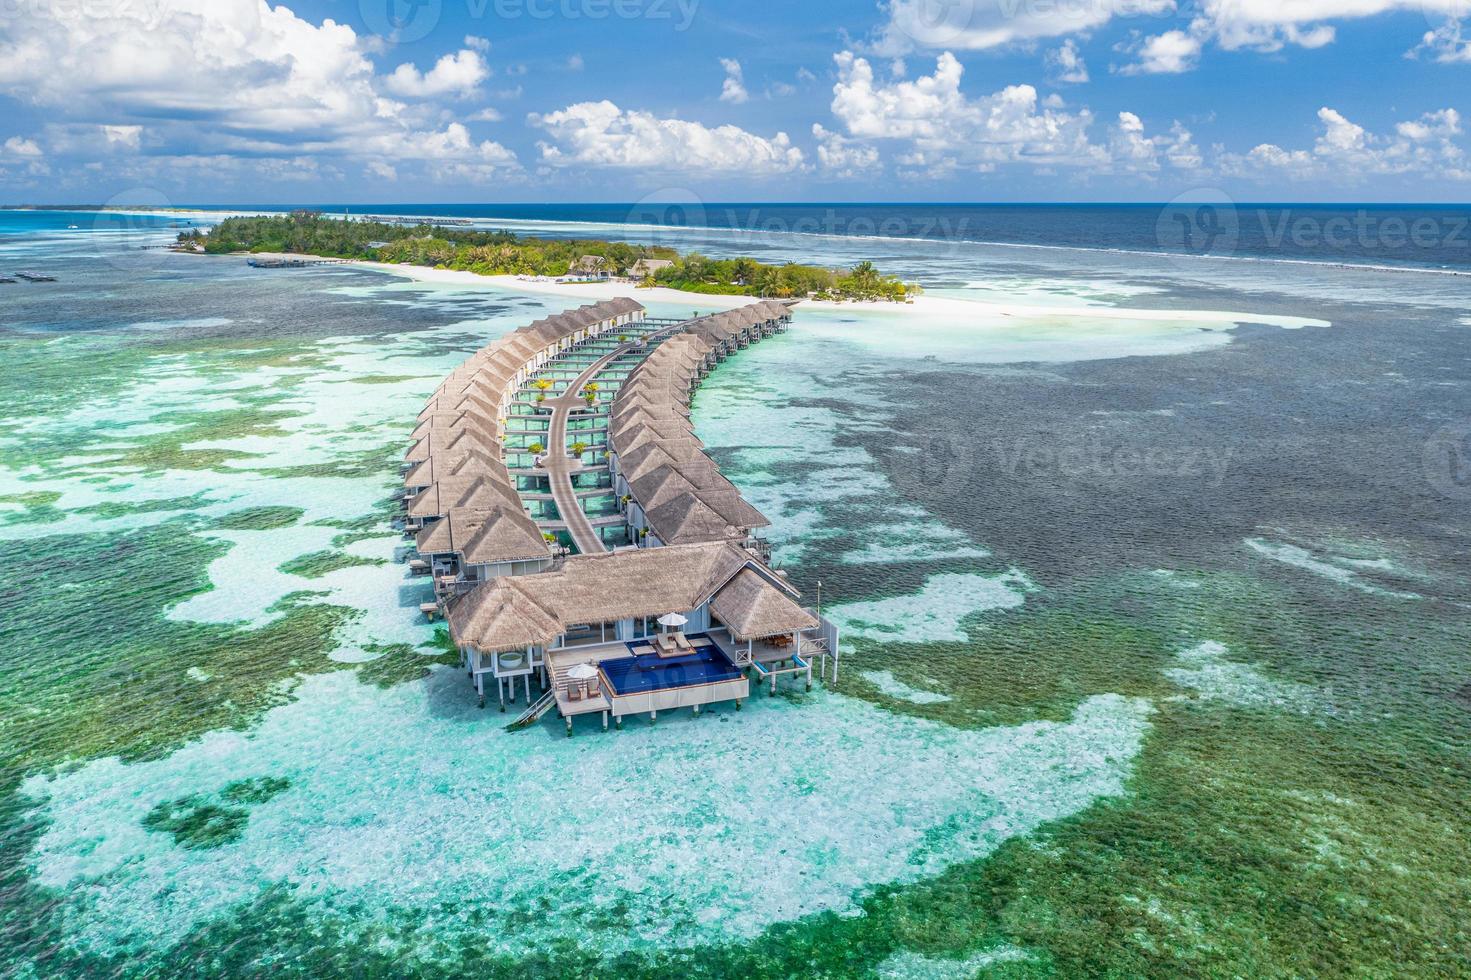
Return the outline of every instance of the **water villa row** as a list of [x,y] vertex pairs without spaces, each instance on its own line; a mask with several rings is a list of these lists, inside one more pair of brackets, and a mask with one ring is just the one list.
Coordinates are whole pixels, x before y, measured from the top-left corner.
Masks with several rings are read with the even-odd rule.
[[525,727],[557,708],[570,736],[574,717],[591,714],[621,726],[623,717],[730,702],[739,708],[755,680],[775,694],[780,677],[793,677],[810,687],[815,673],[837,675],[838,630],[815,610],[806,608],[785,574],[774,569],[759,530],[769,523],[719,471],[692,430],[688,402],[700,382],[723,358],[788,328],[792,313],[785,303],[758,303],[727,313],[685,321],[649,318],[640,303],[622,298],[575,309],[522,327],[482,348],[446,378],[421,412],[405,460],[403,525],[416,541],[412,569],[432,576],[435,598],[423,611],[445,616],[482,706],[492,684],[502,709],[523,695],[527,706],[511,727]]

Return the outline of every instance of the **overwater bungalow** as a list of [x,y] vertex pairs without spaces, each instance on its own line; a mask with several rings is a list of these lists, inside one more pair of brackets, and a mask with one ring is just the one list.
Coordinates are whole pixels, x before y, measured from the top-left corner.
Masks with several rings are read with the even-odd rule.
[[[633,713],[657,719],[658,712],[731,701],[738,707],[750,693],[749,670],[774,685],[778,672],[801,673],[810,687],[816,657],[835,651],[836,632],[813,612],[800,606],[796,590],[761,560],[731,542],[715,542],[579,556],[546,573],[494,580],[458,599],[449,609],[450,630],[483,702],[487,680],[495,685],[500,704],[515,698],[518,679],[531,706],[557,707],[570,730],[574,716],[599,714],[604,727]],[[544,692],[539,703],[532,701],[532,680],[539,680]]]
[[606,258],[595,255],[583,255],[571,264],[569,271],[569,275],[585,278],[596,279],[606,279],[611,277],[612,271]]
[[[779,675],[813,678],[814,657],[831,658],[836,678],[837,630],[799,602],[797,590],[769,563],[769,552],[753,532],[768,525],[704,451],[688,419],[690,395],[713,365],[743,346],[786,329],[790,308],[766,301],[713,317],[647,322],[641,304],[620,298],[544,318],[490,343],[449,374],[419,414],[404,464],[404,525],[415,541],[417,571],[431,573],[436,598],[425,613],[445,613],[483,707],[487,678],[494,682],[502,709],[535,682],[542,694],[517,721],[528,723],[554,707],[566,718],[601,713],[604,725],[628,715],[746,699],[753,677],[775,691]],[[635,547],[608,551],[603,532],[619,524]],[[598,401],[592,381],[606,379],[615,394],[610,404]],[[547,440],[533,466],[524,445]]]

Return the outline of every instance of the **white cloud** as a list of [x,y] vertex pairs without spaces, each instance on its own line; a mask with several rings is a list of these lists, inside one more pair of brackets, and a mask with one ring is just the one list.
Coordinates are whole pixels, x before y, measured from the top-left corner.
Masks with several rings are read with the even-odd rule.
[[1375,135],[1331,107],[1322,107],[1317,114],[1321,129],[1311,150],[1288,150],[1273,144],[1260,144],[1244,155],[1225,154],[1222,159],[1222,169],[1231,174],[1252,177],[1286,177],[1290,179],[1359,179],[1371,175],[1410,175],[1471,181],[1464,150],[1454,140],[1461,134],[1460,115],[1452,108],[1423,114],[1417,119],[1399,122],[1391,134]]
[[31,139],[14,136],[7,139],[0,148],[0,154],[7,158],[27,160],[40,159],[44,154],[38,143]]
[[1185,72],[1194,69],[1202,47],[1202,40],[1193,34],[1178,30],[1171,30],[1146,39],[1129,49],[1138,55],[1138,62],[1121,68],[1121,74],[1168,74]]
[[487,53],[491,50],[492,44],[490,40],[486,38],[474,35],[466,35],[463,40],[464,47],[483,53]]
[[1107,23],[1117,16],[1157,16],[1175,10],[1174,0],[1072,0],[1031,3],[1020,0],[893,0],[886,6],[890,18],[880,31],[873,51],[885,55],[900,54],[916,49],[984,50],[1022,42],[1085,33]]
[[421,73],[412,63],[403,63],[384,79],[384,87],[392,94],[407,98],[433,98],[450,95],[465,97],[474,94],[477,88],[491,73],[479,52],[467,48],[441,57],[430,71]]
[[465,117],[467,121],[476,122],[497,122],[503,119],[502,113],[494,107],[487,106]]
[[583,70],[585,66],[584,57],[579,53],[573,53],[566,60],[566,67],[569,71],[578,72]]
[[109,145],[136,150],[139,146],[143,127],[139,125],[102,125],[101,128],[104,138]]
[[831,176],[847,178],[874,170],[879,167],[879,152],[874,146],[849,139],[827,129],[820,124],[813,123],[812,134],[818,141],[818,159],[823,170]]
[[1471,38],[1463,37],[1463,25],[1461,19],[1450,19],[1438,27],[1425,33],[1418,45],[1407,53],[1408,57],[1417,58],[1422,52],[1431,56],[1435,61],[1443,63],[1471,63]]
[[1011,85],[990,95],[969,99],[959,90],[964,69],[949,51],[939,55],[933,75],[883,84],[876,81],[869,61],[846,51],[835,56],[839,77],[830,107],[849,135],[856,138],[907,140],[914,144],[905,160],[929,169],[954,162],[985,168],[1000,163],[1026,160],[1032,163],[1097,164],[1106,162],[1107,151],[1088,143],[1087,130],[1093,119],[1086,109],[1075,114],[1038,102],[1038,93],[1031,85]]
[[1050,80],[1055,83],[1081,84],[1089,81],[1089,75],[1086,64],[1073,40],[1068,38],[1059,48],[1048,51],[1044,57],[1044,64]]
[[623,110],[610,101],[576,103],[553,113],[528,115],[528,123],[545,131],[551,140],[539,143],[543,160],[554,166],[581,165],[598,167],[637,168],[659,171],[735,172],[756,176],[794,171],[803,165],[803,155],[783,132],[767,139],[731,125],[710,128],[696,122],[658,117],[641,110]]
[[1197,170],[1203,167],[1204,159],[1199,149],[1193,141],[1193,134],[1178,121],[1172,124],[1169,137],[1156,137],[1156,143],[1161,147],[1167,161],[1175,168],[1186,170]]
[[720,96],[720,101],[736,104],[745,103],[748,99],[748,94],[744,85],[742,67],[737,59],[721,58],[720,63],[725,73]]
[[1203,159],[1191,133],[1178,122],[1173,123],[1168,135],[1145,136],[1146,128],[1140,117],[1130,111],[1119,112],[1116,124],[1110,130],[1109,150],[1114,171],[1153,175],[1162,170],[1161,157],[1173,168],[1181,170],[1199,170],[1203,165]]
[[1118,120],[1110,134],[1110,152],[1115,164],[1122,169],[1136,171],[1158,171],[1158,153],[1155,143],[1144,136],[1144,123],[1135,113],[1125,111],[1118,114]]
[[507,150],[456,139],[452,128],[426,128],[421,113],[390,97],[467,91],[489,69],[471,48],[445,57],[426,74],[407,64],[383,79],[368,58],[369,43],[350,27],[328,19],[317,25],[261,0],[152,0],[148,3],[17,5],[0,29],[0,93],[53,113],[57,139],[92,157],[75,161],[80,168],[120,149],[138,149],[146,126],[147,152],[130,165],[129,178],[170,182],[202,161],[243,160],[252,174],[329,177],[343,173],[332,158],[372,156],[388,160],[427,160],[419,146],[436,142],[459,152],[469,167],[515,166]]

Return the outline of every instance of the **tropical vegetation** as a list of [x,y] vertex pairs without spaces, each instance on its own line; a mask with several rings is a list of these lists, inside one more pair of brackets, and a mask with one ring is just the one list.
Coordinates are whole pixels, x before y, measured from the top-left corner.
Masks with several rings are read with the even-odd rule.
[[713,259],[694,252],[683,255],[668,247],[584,239],[542,239],[499,230],[463,230],[326,216],[316,211],[297,211],[278,215],[229,217],[210,231],[191,229],[179,234],[179,245],[211,254],[281,252],[417,265],[489,274],[565,277],[583,255],[601,256],[612,275],[625,276],[640,259],[668,259],[671,263],[643,280],[642,285],[659,285],[692,292],[783,298],[904,301],[920,290],[880,271],[867,261],[845,271],[795,263],[765,264],[749,258]]

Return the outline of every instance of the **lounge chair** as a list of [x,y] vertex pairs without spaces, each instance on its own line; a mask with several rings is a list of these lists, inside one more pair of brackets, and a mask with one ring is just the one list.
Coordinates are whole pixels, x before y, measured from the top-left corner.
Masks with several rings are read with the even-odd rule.
[[673,634],[673,641],[680,650],[687,652],[693,649],[688,640],[682,632]]
[[676,648],[676,642],[674,637],[669,634],[659,634],[656,638],[655,642],[659,650],[667,652]]
[[583,694],[582,684],[574,682],[568,686],[567,692],[569,701],[578,701],[582,700]]

